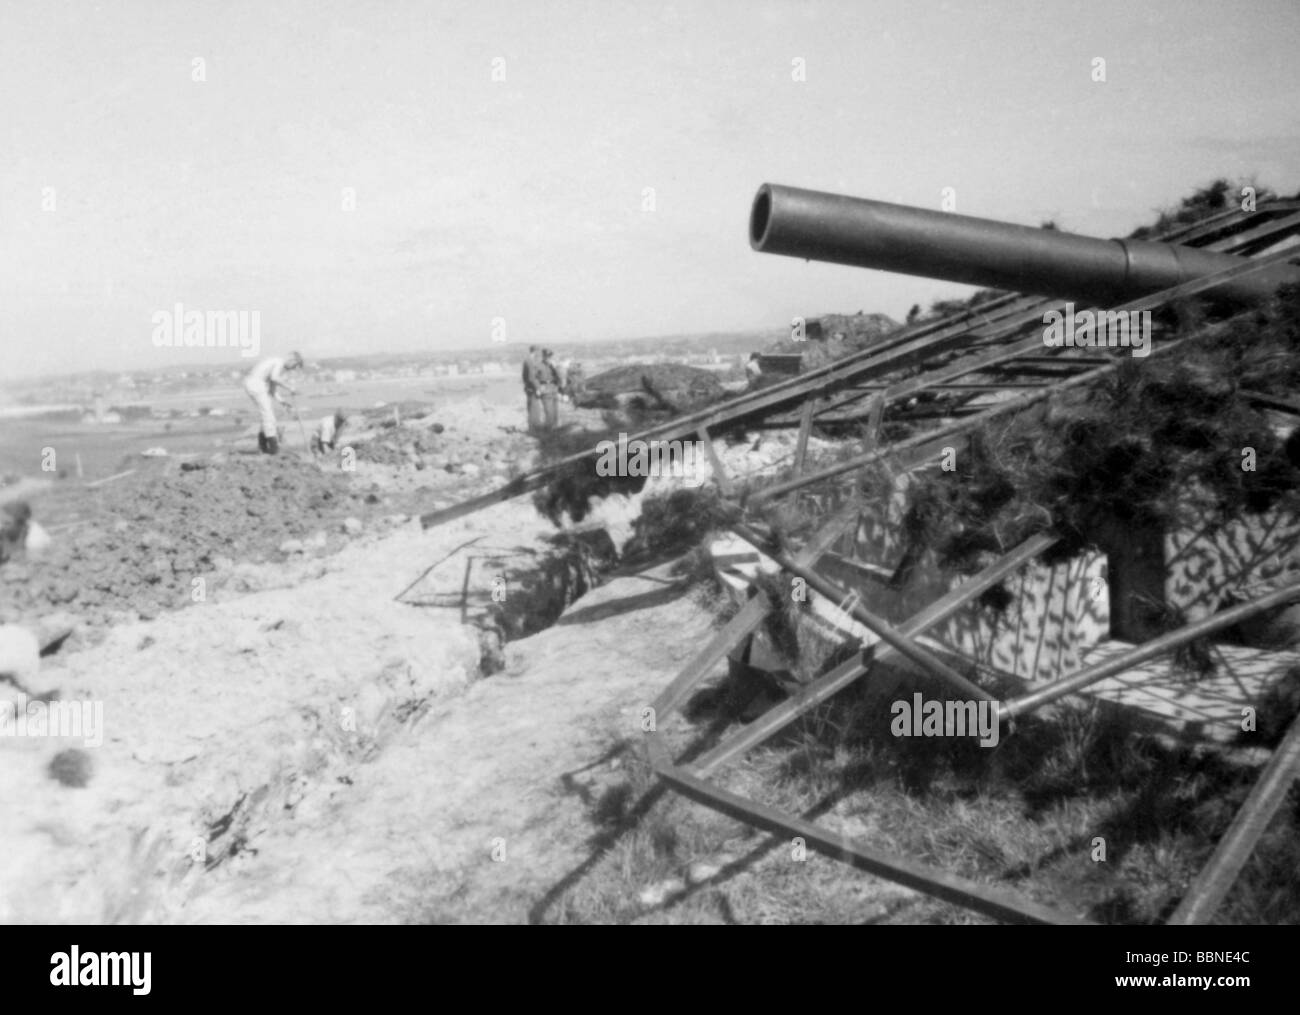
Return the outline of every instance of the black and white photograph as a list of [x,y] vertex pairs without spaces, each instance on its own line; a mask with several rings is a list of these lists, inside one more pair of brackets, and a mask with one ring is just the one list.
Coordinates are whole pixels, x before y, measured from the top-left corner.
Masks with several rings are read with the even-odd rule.
[[[0,926],[47,941],[18,977],[46,991],[170,997],[163,948],[212,938],[256,953],[252,928],[304,928],[627,925],[864,927],[877,962],[912,962],[892,926],[1090,925],[1088,975],[1101,996],[1197,991],[1231,1005],[1264,982],[1259,928],[1300,925],[1300,100],[1300,7],[1289,0],[971,0],[0,0]],[[942,930],[926,947],[1002,955],[986,934]]]

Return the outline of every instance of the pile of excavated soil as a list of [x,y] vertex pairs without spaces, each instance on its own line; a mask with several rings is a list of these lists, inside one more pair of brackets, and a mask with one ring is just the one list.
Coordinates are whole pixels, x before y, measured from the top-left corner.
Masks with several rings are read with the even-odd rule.
[[7,563],[0,573],[0,621],[33,622],[53,612],[72,614],[92,630],[137,615],[147,618],[162,610],[186,606],[195,600],[195,578],[203,578],[208,590],[238,563],[284,559],[290,553],[333,550],[394,510],[390,503],[355,476],[341,471],[325,471],[292,455],[269,456],[233,454],[187,463],[177,472],[133,475],[93,491],[98,500],[91,519],[66,531],[38,560]]
[[433,411],[403,413],[398,423],[387,409],[371,411],[350,419],[339,445],[353,447],[358,462],[395,468],[490,477],[504,483],[514,469],[524,468],[532,459],[532,442],[522,433],[523,415],[517,408],[494,405],[473,397]]
[[413,465],[417,468],[424,468],[427,464],[425,458],[436,454],[443,449],[445,443],[438,434],[428,431],[416,431],[406,427],[393,427],[375,439],[355,444],[358,461],[394,466]]
[[381,428],[372,434],[364,434],[350,445],[354,447],[357,461],[374,465],[476,476],[493,476],[504,483],[513,469],[522,468],[531,458],[531,445],[519,436],[480,434],[447,428],[405,424]]

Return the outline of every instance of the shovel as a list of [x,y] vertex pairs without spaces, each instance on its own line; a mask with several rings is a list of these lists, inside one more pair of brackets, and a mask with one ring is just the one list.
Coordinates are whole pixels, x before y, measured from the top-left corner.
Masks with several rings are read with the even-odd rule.
[[309,460],[315,460],[311,453],[311,444],[301,417],[299,408],[295,404],[292,408],[294,418],[298,425],[303,442],[303,449],[301,456]]

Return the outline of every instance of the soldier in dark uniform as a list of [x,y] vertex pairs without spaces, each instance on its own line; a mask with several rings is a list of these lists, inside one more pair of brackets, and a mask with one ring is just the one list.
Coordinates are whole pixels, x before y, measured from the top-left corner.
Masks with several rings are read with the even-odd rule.
[[542,365],[538,345],[530,346],[528,356],[524,362],[522,372],[523,385],[526,397],[528,426],[530,430],[537,430],[542,424],[542,407],[539,388]]
[[554,361],[554,355],[551,349],[544,349],[542,355],[542,361],[538,377],[538,390],[544,413],[544,425],[546,429],[555,429],[558,424],[558,403],[561,385],[560,375]]

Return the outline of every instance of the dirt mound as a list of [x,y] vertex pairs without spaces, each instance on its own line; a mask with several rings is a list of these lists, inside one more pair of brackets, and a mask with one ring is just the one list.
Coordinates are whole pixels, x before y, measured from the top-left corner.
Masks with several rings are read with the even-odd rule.
[[343,443],[353,448],[358,462],[404,470],[427,471],[433,479],[444,473],[504,483],[532,448],[516,435],[467,431],[438,423],[421,423],[404,425],[385,426],[373,431],[364,431],[351,440],[345,439]]
[[611,408],[619,404],[621,397],[636,396],[644,398],[649,406],[680,412],[721,400],[726,395],[716,375],[710,371],[679,364],[634,364],[615,368],[585,380],[578,405],[584,407]]
[[91,628],[101,627],[132,613],[148,618],[159,611],[189,605],[194,599],[196,578],[203,578],[206,593],[237,563],[280,559],[309,545],[319,550],[336,549],[346,539],[341,522],[348,518],[363,520],[394,510],[380,496],[347,473],[322,470],[294,456],[229,455],[188,463],[179,472],[135,475],[101,488],[92,519],[68,531],[38,560],[6,563],[0,577],[0,620],[31,621],[54,611],[71,613]]
[[446,453],[450,441],[440,438],[441,426],[438,434],[431,431],[419,431],[406,427],[391,427],[372,440],[353,443],[359,461],[395,466],[411,465],[417,468],[424,468],[426,457]]

